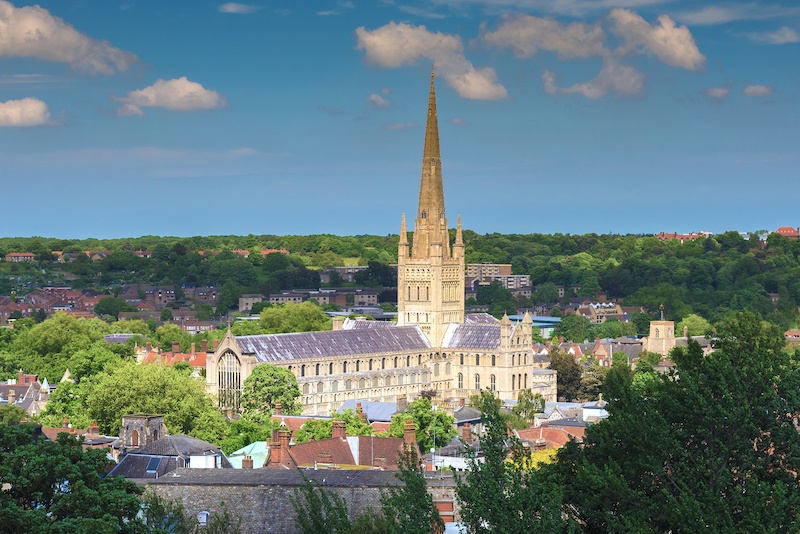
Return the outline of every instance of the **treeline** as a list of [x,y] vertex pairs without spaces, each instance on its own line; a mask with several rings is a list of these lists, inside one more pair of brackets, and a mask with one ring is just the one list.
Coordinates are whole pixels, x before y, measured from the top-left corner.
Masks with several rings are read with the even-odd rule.
[[[496,234],[481,235],[465,230],[466,263],[511,263],[514,274],[529,274],[534,285],[551,289],[533,295],[544,300],[554,286],[579,286],[581,296],[594,296],[597,292],[657,311],[663,303],[666,318],[679,320],[693,313],[715,323],[732,311],[751,310],[786,329],[796,324],[800,290],[800,241],[791,241],[777,234],[770,234],[766,243],[731,232],[682,243],[676,240],[660,241],[654,237],[630,235]],[[71,241],[41,238],[0,238],[0,252],[31,251],[42,261],[34,265],[0,263],[0,294],[19,293],[41,284],[61,282],[80,288],[118,286],[123,283],[142,282],[166,284],[228,285],[243,292],[271,293],[281,289],[319,287],[318,269],[347,264],[372,264],[377,271],[396,261],[398,236],[256,236],[252,235],[179,238],[147,236],[133,239]],[[82,257],[70,264],[55,264],[49,255],[52,250],[70,251],[107,249],[113,253],[98,262]],[[268,254],[262,258],[261,249],[284,248],[291,254]],[[138,258],[134,251],[151,249],[153,258]],[[368,283],[379,285],[385,276],[368,277]],[[247,258],[229,251],[238,249],[252,251]]]

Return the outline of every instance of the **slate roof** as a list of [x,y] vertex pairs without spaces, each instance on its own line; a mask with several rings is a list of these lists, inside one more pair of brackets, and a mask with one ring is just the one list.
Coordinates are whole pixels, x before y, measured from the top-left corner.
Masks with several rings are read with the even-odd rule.
[[409,351],[428,351],[431,347],[426,337],[418,326],[399,326],[392,328],[374,328],[313,332],[246,336],[235,337],[236,341],[245,353],[254,354],[258,363],[268,363],[319,357],[330,358],[342,356]]
[[464,323],[467,324],[498,324],[499,320],[493,316],[489,314],[484,312],[478,313],[469,313],[465,314]]
[[[180,457],[186,459],[193,455],[216,454],[221,452],[220,448],[215,445],[193,437],[183,434],[166,435],[162,438],[139,449],[137,453],[141,455],[171,456]],[[222,467],[231,467],[230,463],[223,456]]]
[[342,413],[346,409],[351,409],[355,414],[358,402],[362,406],[362,411],[366,416],[368,421],[371,422],[375,421],[390,422],[393,415],[397,413],[397,404],[393,402],[382,402],[363,400],[346,400],[336,413]]
[[351,470],[317,470],[309,469],[302,472],[294,469],[290,470],[262,469],[202,469],[180,468],[175,472],[148,483],[153,484],[196,485],[277,486],[290,486],[295,487],[304,486],[306,482],[303,476],[314,480],[322,486],[331,487],[383,487],[401,485],[394,472],[367,469]]
[[461,406],[452,412],[456,421],[460,425],[466,422],[480,421],[482,417],[480,410],[473,408],[469,406]]
[[[146,455],[135,453],[131,453],[126,455],[109,473],[107,476],[122,476],[129,479],[156,479],[185,465],[185,461],[175,456],[169,457],[154,455]],[[153,458],[161,458],[155,470],[148,472],[147,468]]]
[[390,328],[397,327],[397,323],[393,321],[356,320],[346,319],[343,325],[343,330],[364,330],[378,328]]
[[500,345],[500,332],[501,326],[497,323],[492,324],[484,323],[456,324],[454,323],[449,325],[443,340],[442,347],[450,349],[456,348],[473,349],[497,349]]

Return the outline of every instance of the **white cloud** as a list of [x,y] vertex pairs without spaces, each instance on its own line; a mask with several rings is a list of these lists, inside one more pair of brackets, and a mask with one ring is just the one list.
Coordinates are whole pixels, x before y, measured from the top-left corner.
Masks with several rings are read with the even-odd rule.
[[757,96],[769,96],[774,92],[774,88],[769,86],[763,85],[747,85],[743,90],[743,94],[748,97]]
[[749,33],[745,35],[753,42],[769,44],[787,44],[800,42],[800,32],[784,25],[780,29],[768,32],[754,33]]
[[261,9],[261,6],[254,5],[250,4],[244,4],[233,2],[228,2],[218,6],[218,10],[220,13],[241,14],[251,14]]
[[673,20],[667,15],[658,16],[658,25],[651,25],[637,14],[625,9],[613,9],[608,17],[612,24],[611,31],[616,35],[623,39],[624,43],[617,49],[617,53],[628,54],[636,52],[654,55],[667,65],[681,67],[690,70],[697,70],[702,68],[706,57],[698,49],[690,32],[686,26],[676,26]]
[[415,26],[405,23],[391,23],[371,31],[362,27],[356,28],[357,42],[356,49],[365,51],[365,60],[370,64],[390,68],[413,64],[424,58],[433,62],[449,86],[464,98],[489,100],[507,98],[507,91],[497,80],[496,72],[493,67],[477,68],[465,57],[463,44],[459,36],[430,32],[423,26]]
[[391,102],[377,94],[369,94],[368,101],[368,105],[374,109],[388,108],[392,107]]
[[106,41],[95,40],[81,33],[62,19],[51,15],[47,10],[36,5],[17,8],[5,0],[0,0],[0,57],[27,57],[69,64],[74,71],[90,73],[112,74],[116,71],[127,71],[130,66],[138,61],[136,56],[111,45]]
[[470,122],[464,118],[454,117],[449,120],[450,123],[459,126],[466,126],[470,124]]
[[190,81],[185,77],[169,80],[159,80],[152,85],[143,89],[131,91],[124,97],[111,97],[114,101],[121,102],[122,106],[118,110],[119,115],[143,115],[142,107],[161,107],[172,110],[181,111],[190,111],[219,108],[226,104],[225,98],[216,91],[206,89],[198,83]]
[[341,15],[344,9],[352,9],[355,7],[352,1],[340,1],[337,3],[339,9],[334,9],[319,11],[316,14],[319,16],[326,16]]
[[768,4],[751,2],[744,4],[725,4],[708,6],[698,10],[683,12],[675,15],[679,20],[694,25],[714,25],[743,20],[763,20],[775,18],[783,18],[800,15],[800,7],[788,7],[775,4]]
[[396,131],[409,129],[417,127],[417,122],[403,122],[401,123],[391,123],[382,125],[381,129],[392,131]]
[[36,98],[29,97],[18,100],[11,100],[4,102],[0,102],[0,127],[27,127],[45,125],[50,123],[50,114],[46,104],[42,101]]
[[721,100],[726,99],[730,92],[729,88],[723,87],[709,87],[705,92],[706,96],[714,99]]
[[593,80],[574,84],[568,87],[559,88],[556,84],[555,76],[546,70],[543,74],[543,82],[546,93],[553,94],[557,92],[567,94],[579,94],[589,99],[597,99],[604,96],[610,92],[614,93],[618,96],[638,96],[643,93],[645,77],[642,73],[632,67],[619,64],[609,57],[604,60],[603,68]]
[[509,17],[494,31],[484,32],[480,37],[487,45],[502,48],[510,48],[518,58],[532,57],[539,50],[556,52],[561,58],[582,58],[600,55],[604,49],[605,34],[599,25],[592,25],[576,22],[564,25],[553,20],[526,15],[520,15],[513,18]]

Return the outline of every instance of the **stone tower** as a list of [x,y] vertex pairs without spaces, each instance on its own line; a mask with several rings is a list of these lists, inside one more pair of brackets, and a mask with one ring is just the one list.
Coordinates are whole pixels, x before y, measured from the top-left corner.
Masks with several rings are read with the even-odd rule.
[[421,176],[418,210],[414,228],[413,243],[409,249],[405,215],[402,216],[398,254],[398,325],[419,325],[434,347],[439,347],[449,323],[462,323],[464,319],[464,247],[460,216],[458,220],[455,241],[451,247],[447,220],[445,212],[434,81],[434,75],[432,71],[429,97]]

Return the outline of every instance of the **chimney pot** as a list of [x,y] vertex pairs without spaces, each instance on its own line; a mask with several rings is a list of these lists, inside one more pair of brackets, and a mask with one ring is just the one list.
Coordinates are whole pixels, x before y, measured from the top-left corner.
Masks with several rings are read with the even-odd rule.
[[242,469],[253,469],[254,465],[254,462],[252,457],[248,455],[242,460]]
[[274,411],[275,409],[275,415],[281,415],[282,413],[282,403],[279,401],[278,400],[275,404]]
[[152,352],[152,342],[148,341],[147,343],[146,341],[146,351],[148,354]]
[[201,342],[201,351],[205,353],[208,349],[208,343],[207,339],[202,339]]
[[180,343],[177,341],[173,341],[172,346],[172,353],[175,354],[180,352]]
[[340,420],[335,420],[332,424],[332,438],[345,438],[347,434],[346,433],[346,425],[344,421]]
[[410,419],[405,422],[404,427],[404,441],[407,446],[410,446],[416,444],[416,428],[413,420]]
[[191,344],[191,354],[194,355],[196,351],[196,345],[193,341]]

